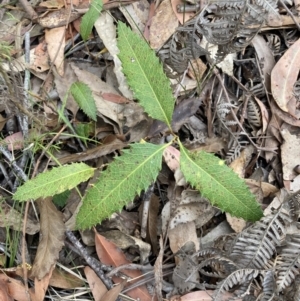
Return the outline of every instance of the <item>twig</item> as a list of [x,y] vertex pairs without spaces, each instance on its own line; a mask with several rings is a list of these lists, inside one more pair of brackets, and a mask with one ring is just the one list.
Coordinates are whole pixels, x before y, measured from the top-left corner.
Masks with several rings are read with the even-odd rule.
[[284,1],[283,0],[279,0],[280,4],[285,8],[287,12],[290,16],[294,22],[299,31],[300,31],[300,26],[295,17],[288,7],[286,5]]
[[34,20],[38,18],[38,15],[37,14],[30,4],[31,3],[25,0],[19,0],[19,2],[24,9],[28,14],[31,20]]
[[0,162],[0,168],[3,175],[6,180],[8,185],[9,185],[11,189],[13,189],[13,185],[12,181],[11,181],[6,169],[2,162]]
[[107,267],[106,266],[96,259],[90,256],[87,251],[75,236],[71,231],[67,230],[66,235],[68,238],[77,249],[80,253],[80,255],[84,258],[87,263],[94,271],[97,275],[102,281],[109,291],[113,286],[113,284],[111,280],[112,279],[107,278],[103,271],[103,267]]
[[[30,78],[30,72],[28,68],[25,69],[24,84],[24,106],[28,111],[29,107],[29,98],[28,94]],[[30,63],[30,32],[26,32],[25,35],[25,62],[28,66]],[[23,119],[22,130],[24,138],[27,138],[28,134],[28,116],[24,114]]]
[[12,166],[15,171],[17,174],[24,182],[28,180],[28,178],[27,176],[21,168],[17,165],[12,156],[10,152],[2,145],[0,145],[0,151],[7,159]]

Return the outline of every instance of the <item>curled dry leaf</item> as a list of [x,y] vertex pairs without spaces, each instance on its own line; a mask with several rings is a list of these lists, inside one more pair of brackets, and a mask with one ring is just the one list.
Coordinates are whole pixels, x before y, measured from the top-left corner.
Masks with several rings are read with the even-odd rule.
[[199,249],[199,245],[196,230],[195,222],[193,220],[192,222],[188,222],[183,224],[178,224],[175,228],[171,229],[168,231],[168,235],[170,243],[170,249],[172,250],[173,254],[177,253],[182,246],[183,246],[188,242],[192,242],[194,243],[196,247],[196,251],[200,250]]
[[271,87],[273,96],[275,100],[278,105],[283,111],[288,112],[292,115],[295,115],[295,107],[296,100],[293,91],[294,84],[297,80],[299,72],[300,66],[300,39],[298,39],[285,53],[280,59],[275,66],[272,71],[271,76]]
[[120,60],[117,54],[119,54],[119,50],[117,45],[116,32],[116,27],[114,24],[114,20],[110,13],[103,11],[97,20],[94,25],[97,31],[105,46],[109,52],[112,56],[114,61],[114,71],[118,81],[119,85],[119,89],[125,97],[132,100],[133,98],[133,94],[128,85],[125,77],[122,71],[122,65]]
[[181,197],[180,204],[176,208],[172,214],[172,217],[169,223],[169,229],[173,229],[178,225],[193,221],[195,221],[197,229],[201,227],[206,223],[214,216],[217,211],[217,209],[211,206],[209,202],[205,198],[201,197],[198,191],[190,190],[186,190],[182,192]]
[[265,132],[268,126],[269,122],[269,115],[268,111],[263,103],[256,97],[255,96],[255,101],[256,101],[260,109],[261,113],[262,129],[263,133]]
[[40,212],[41,236],[42,237],[39,243],[36,256],[34,261],[31,276],[41,280],[50,270],[55,263],[58,258],[59,253],[64,244],[64,240],[65,226],[63,220],[63,216],[61,212],[57,210],[57,209],[53,203],[51,196],[45,199],[41,199],[37,200]]
[[70,14],[70,9],[62,8],[62,9],[51,11],[46,15],[42,17],[38,18],[38,22],[42,27],[47,28],[53,28],[62,27],[75,20],[79,18],[82,14],[74,10],[75,11],[72,10]]

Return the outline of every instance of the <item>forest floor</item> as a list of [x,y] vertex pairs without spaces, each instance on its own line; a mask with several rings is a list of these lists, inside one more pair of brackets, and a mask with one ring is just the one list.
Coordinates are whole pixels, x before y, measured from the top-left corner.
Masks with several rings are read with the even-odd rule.
[[229,0],[194,3],[171,0],[151,2],[144,0],[94,0],[91,4],[88,0],[2,1],[0,5],[0,108],[1,152],[0,169],[1,206],[0,231],[0,299],[4,301],[47,300],[142,300],[198,300],[300,300],[300,232],[298,223],[300,195],[300,80],[300,5],[296,0],[266,1]]

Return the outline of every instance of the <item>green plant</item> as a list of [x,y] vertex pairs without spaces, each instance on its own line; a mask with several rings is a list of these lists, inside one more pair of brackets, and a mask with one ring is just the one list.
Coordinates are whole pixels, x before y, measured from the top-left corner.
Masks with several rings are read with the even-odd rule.
[[[262,211],[254,196],[250,192],[244,181],[237,176],[223,161],[213,155],[203,152],[193,154],[186,149],[174,133],[174,140],[168,144],[156,145],[143,141],[133,144],[111,163],[106,170],[102,172],[97,182],[90,187],[83,198],[83,204],[77,217],[77,228],[82,229],[88,228],[107,218],[113,213],[122,209],[124,205],[133,200],[135,196],[145,189],[156,179],[161,167],[163,151],[172,143],[178,143],[181,152],[180,167],[187,181],[198,190],[215,205],[222,210],[251,221],[259,220],[262,216]],[[175,101],[168,80],[158,59],[145,41],[132,32],[124,23],[118,22],[118,44],[120,51],[119,57],[122,62],[123,70],[136,97],[147,113],[154,118],[165,122],[172,133],[171,122],[172,114]],[[57,180],[57,173],[55,169],[43,174],[19,187],[14,196],[15,200],[25,201],[30,198],[44,197],[53,195],[76,186],[80,182],[85,181],[93,174],[93,170],[88,168],[85,164],[81,163],[81,168],[86,171],[84,178],[79,172],[75,182],[69,181],[68,185],[60,181],[59,189],[54,185],[42,193],[40,188],[50,181]],[[64,172],[66,178],[71,179],[73,175],[70,170],[75,164],[61,167],[60,173]],[[82,102],[78,101],[79,105],[82,106]],[[38,182],[41,177],[45,178]]]

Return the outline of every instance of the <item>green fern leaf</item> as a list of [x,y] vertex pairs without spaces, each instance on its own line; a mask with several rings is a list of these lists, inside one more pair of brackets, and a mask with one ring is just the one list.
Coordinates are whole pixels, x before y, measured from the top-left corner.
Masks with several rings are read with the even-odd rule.
[[19,187],[13,197],[14,200],[22,201],[26,201],[32,199],[44,198],[58,194],[66,190],[71,189],[78,185],[78,184],[87,180],[94,174],[94,169],[83,163],[75,163],[73,164],[54,168],[51,170],[40,174],[35,178],[26,182],[25,184]]
[[97,183],[90,188],[84,198],[82,206],[77,217],[77,228],[82,229],[90,228],[92,226],[111,216],[111,214],[121,210],[123,206],[134,200],[134,197],[149,186],[156,178],[161,168],[162,156],[163,150],[169,145],[157,145],[146,143],[140,143],[138,144],[132,144],[130,150],[124,150],[122,156],[116,157],[115,159],[101,175]]
[[181,151],[180,156],[180,168],[186,179],[194,187],[215,206],[219,208],[223,211],[227,212],[234,216],[244,218],[245,220],[256,221],[262,217],[262,211],[254,196],[249,190],[244,181],[231,169],[221,160],[213,155],[202,151],[195,153],[190,152],[179,142]]
[[163,68],[153,50],[151,50],[147,43],[136,34],[131,31],[124,23],[118,21],[118,45],[120,52],[118,55],[122,63],[123,70],[129,85],[134,92],[137,99],[138,99],[145,110],[151,117],[165,122],[170,129],[171,120],[175,101],[170,86],[170,81],[163,72]]
[[83,40],[86,41],[91,33],[95,22],[99,16],[99,15],[102,10],[103,6],[102,0],[93,0],[88,11],[82,18],[81,24],[80,27],[80,33]]
[[97,110],[94,98],[93,97],[92,92],[88,85],[85,84],[81,82],[76,82],[71,85],[70,90],[71,93],[75,100],[78,104],[80,108],[84,111],[85,114],[93,120],[96,121],[97,116],[96,115]]

